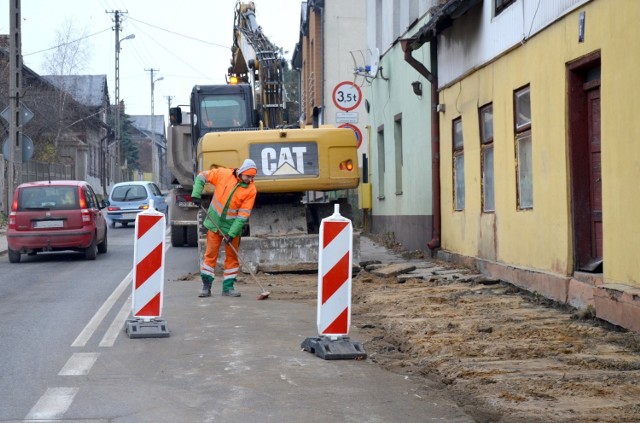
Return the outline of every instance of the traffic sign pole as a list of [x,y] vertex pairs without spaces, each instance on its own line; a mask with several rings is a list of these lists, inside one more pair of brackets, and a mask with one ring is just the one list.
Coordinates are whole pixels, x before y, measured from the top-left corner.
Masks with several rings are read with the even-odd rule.
[[7,213],[13,201],[13,197],[15,188],[20,182],[21,167],[18,158],[21,157],[21,138],[18,133],[22,126],[22,117],[19,111],[22,87],[22,77],[23,73],[21,49],[21,23],[19,18],[21,7],[20,0],[15,0],[10,2],[10,17],[9,68],[9,106],[11,111],[9,121],[9,137],[10,141],[8,175],[8,188],[7,203],[5,208]]

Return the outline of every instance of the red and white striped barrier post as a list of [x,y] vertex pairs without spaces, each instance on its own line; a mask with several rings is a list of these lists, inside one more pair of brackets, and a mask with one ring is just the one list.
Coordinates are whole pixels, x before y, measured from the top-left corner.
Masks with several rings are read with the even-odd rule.
[[166,322],[160,318],[162,310],[164,279],[166,220],[165,215],[155,210],[153,200],[151,200],[149,209],[136,215],[135,229],[132,294],[132,319],[127,320],[126,331],[130,338],[145,337],[168,337],[169,333]]
[[352,249],[353,231],[351,221],[341,216],[336,204],[336,212],[331,216],[322,220],[320,228],[320,239],[318,277],[318,295],[317,318],[318,334],[328,336],[335,336],[348,335],[351,315]]
[[322,220],[319,233],[318,291],[317,304],[317,327],[320,337],[308,338],[302,343],[302,348],[315,354],[324,359],[360,359],[367,358],[361,344],[349,340],[348,336],[351,317],[351,298],[353,243],[353,228],[350,220],[340,215],[339,210],[339,205],[335,205],[334,214]]

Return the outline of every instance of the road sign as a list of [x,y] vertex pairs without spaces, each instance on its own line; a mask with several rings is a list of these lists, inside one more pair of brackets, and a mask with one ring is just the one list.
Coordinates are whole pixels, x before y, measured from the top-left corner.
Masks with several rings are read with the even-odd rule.
[[358,112],[336,112],[336,123],[357,123],[359,118],[359,116]]
[[[23,125],[27,123],[32,119],[34,115],[32,111],[29,109],[23,104],[22,103],[20,109],[22,116],[22,123]],[[1,113],[0,111],[0,116],[8,122],[9,122],[10,116],[10,107],[6,107]]]
[[351,129],[355,132],[357,140],[357,145],[358,149],[361,145],[362,141],[362,134],[359,128],[356,126],[349,123],[346,123],[338,126],[341,128],[347,128]]
[[337,108],[347,112],[358,107],[362,99],[362,93],[359,86],[350,81],[344,81],[338,84],[337,84],[333,91],[332,99]]
[[[21,145],[22,149],[22,153],[20,157],[22,163],[26,163],[32,158],[34,151],[34,144],[32,140],[26,135],[22,134],[22,140]],[[4,139],[2,146],[2,153],[7,160],[11,157],[10,155],[11,141],[9,137]],[[18,159],[16,156],[16,162]]]

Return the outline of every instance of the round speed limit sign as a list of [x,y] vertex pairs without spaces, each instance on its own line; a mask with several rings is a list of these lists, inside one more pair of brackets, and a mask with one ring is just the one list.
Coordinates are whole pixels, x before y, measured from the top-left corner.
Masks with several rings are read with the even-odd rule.
[[359,86],[350,81],[345,81],[340,83],[334,88],[332,97],[335,105],[338,109],[345,111],[349,111],[357,108],[360,103],[362,98],[362,94]]

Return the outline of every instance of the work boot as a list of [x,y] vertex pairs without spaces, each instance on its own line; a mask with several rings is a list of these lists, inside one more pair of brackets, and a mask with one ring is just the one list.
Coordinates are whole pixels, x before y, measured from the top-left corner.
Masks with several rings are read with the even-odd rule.
[[236,297],[240,297],[241,295],[242,294],[238,291],[232,288],[232,289],[225,291],[222,292],[222,295],[225,296]]
[[199,294],[198,293],[198,297],[210,297],[211,295],[211,288],[213,280],[212,276],[206,275],[201,275],[202,283],[203,283],[202,288]]

